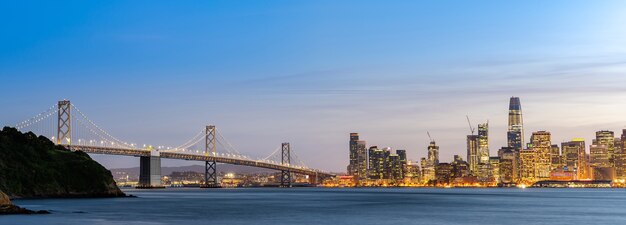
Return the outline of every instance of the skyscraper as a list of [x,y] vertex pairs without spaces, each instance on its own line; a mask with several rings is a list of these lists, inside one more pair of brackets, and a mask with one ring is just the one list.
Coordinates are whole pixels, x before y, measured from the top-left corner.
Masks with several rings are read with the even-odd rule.
[[550,156],[551,158],[551,171],[557,169],[563,169],[563,163],[562,165],[563,158],[561,155],[560,149],[559,146],[554,144],[554,145],[551,146]]
[[432,164],[430,160],[424,157],[420,159],[421,169],[421,175],[422,181],[423,183],[427,183],[433,181],[435,178],[435,168]]
[[576,138],[569,142],[562,142],[561,147],[564,164],[568,171],[576,171],[576,176],[578,180],[587,179],[591,177],[589,173],[585,143],[584,139],[580,138]]
[[431,141],[428,147],[428,160],[433,164],[431,165],[436,166],[438,163],[439,165],[439,146],[436,145],[435,141]]
[[518,179],[517,174],[518,176],[518,165],[516,154],[516,150],[511,147],[503,147],[498,151],[498,155],[500,159],[499,172],[500,178],[499,183],[507,185],[514,182]]
[[549,179],[550,175],[551,167],[551,133],[544,131],[533,132],[531,139],[532,148],[535,153],[535,175],[537,180],[542,180]]
[[511,97],[510,99],[508,121],[508,130],[507,135],[508,147],[511,147],[518,151],[522,150],[524,138],[523,129],[523,122],[521,104],[519,97]]
[[614,165],[615,144],[614,139],[614,131],[603,130],[601,131],[597,131],[596,134],[596,139],[593,140],[592,144],[595,145],[602,145],[606,146],[607,150],[609,165],[606,165],[613,167]]
[[405,177],[405,173],[406,175],[408,172],[408,161],[406,153],[406,150],[398,149],[400,150],[396,150],[396,154],[399,156],[402,172],[403,176],[401,177]]
[[388,164],[386,170],[386,174],[388,175],[387,179],[391,179],[395,181],[397,181],[401,179],[403,179],[402,167],[402,163],[398,154],[392,153],[389,156],[388,160]]
[[357,133],[350,133],[349,146],[349,164],[347,168],[348,175],[354,175],[358,172],[356,172],[357,168],[357,159],[358,161],[357,154],[357,141],[359,141],[359,134]]
[[609,147],[605,145],[601,144],[603,145],[592,144],[591,146],[590,144],[589,165],[592,167],[601,167],[603,168],[610,167],[610,160]]
[[357,146],[357,163],[356,168],[357,168],[355,176],[356,177],[360,180],[368,179],[367,178],[368,161],[367,150],[367,145],[366,141],[362,140],[360,140],[356,142]]
[[469,169],[472,174],[472,175],[476,175],[479,161],[478,148],[478,135],[467,135],[467,162],[469,165]]
[[614,156],[615,160],[614,160],[617,178],[622,179],[626,179],[626,129],[623,129],[622,132],[621,138],[616,138],[615,145],[615,152]]
[[479,164],[489,164],[489,140],[488,136],[489,132],[488,133],[489,129],[488,121],[487,123],[481,124],[478,125],[478,150]]
[[531,184],[537,181],[536,172],[536,168],[535,166],[537,157],[536,156],[536,152],[532,149],[524,149],[519,152],[519,162],[520,162],[518,166],[519,170],[519,182],[526,184]]
[[378,149],[378,147],[376,146],[371,146],[368,151],[369,151],[369,175],[370,179],[383,179],[384,175],[384,171],[386,162],[385,162],[387,157],[390,154],[382,149]]
[[359,139],[358,133],[350,133],[349,148],[349,154],[350,160],[349,164],[347,168],[348,174],[354,176],[358,179],[365,179],[367,176],[367,160],[368,162],[366,142]]

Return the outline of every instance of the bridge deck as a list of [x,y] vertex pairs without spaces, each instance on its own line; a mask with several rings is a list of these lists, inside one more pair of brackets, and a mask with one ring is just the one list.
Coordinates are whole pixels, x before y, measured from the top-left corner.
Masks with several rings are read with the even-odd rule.
[[[200,161],[211,161],[214,159],[219,163],[223,163],[230,164],[264,168],[276,170],[287,170],[296,173],[313,176],[334,176],[331,174],[311,169],[276,164],[248,159],[223,157],[217,156],[210,156],[189,154],[172,152],[160,152],[160,157],[163,158],[187,160]],[[88,153],[97,154],[118,155],[139,157],[144,156],[151,156],[151,152],[148,150],[134,149],[129,149],[109,147],[86,146],[80,145],[65,145],[63,146],[73,151],[82,151]]]

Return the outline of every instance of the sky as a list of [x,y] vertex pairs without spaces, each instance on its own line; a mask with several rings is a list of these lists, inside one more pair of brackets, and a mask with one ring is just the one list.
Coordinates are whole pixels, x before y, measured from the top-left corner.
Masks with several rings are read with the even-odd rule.
[[[552,133],[552,142],[557,144],[575,137],[585,138],[589,144],[597,130],[613,130],[620,136],[626,122],[626,1],[533,0],[527,1],[271,1],[25,1],[0,1],[0,54],[1,124],[13,125],[43,111],[58,100],[68,99],[113,136],[136,143],[176,146],[188,140],[207,124],[213,124],[242,153],[254,156],[268,155],[283,142],[290,142],[293,150],[308,166],[343,173],[348,163],[349,132],[358,132],[368,144],[407,150],[410,159],[417,161],[427,153],[428,131],[440,146],[441,161],[450,161],[454,155],[466,156],[466,137],[470,132],[465,115],[475,124],[490,121],[490,154],[506,144],[508,103],[511,96],[519,96],[522,102],[526,142],[533,131],[546,130]],[[92,155],[107,168],[133,167],[140,165],[137,158]],[[194,162],[164,160],[164,166],[187,165]]]

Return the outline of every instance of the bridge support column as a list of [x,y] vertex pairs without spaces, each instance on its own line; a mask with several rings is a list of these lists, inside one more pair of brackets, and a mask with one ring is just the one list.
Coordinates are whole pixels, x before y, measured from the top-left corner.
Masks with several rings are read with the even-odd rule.
[[[290,144],[288,143],[282,143],[282,151],[281,164],[284,165],[289,166],[290,164]],[[281,180],[280,187],[292,187],[292,180],[291,171],[287,170],[282,170],[281,173]]]
[[137,188],[162,188],[164,187],[161,182],[161,159],[159,155],[158,156],[158,151],[151,151],[157,153],[154,153],[150,156],[140,156],[140,172],[139,183]]
[[309,182],[311,185],[315,185],[314,186],[319,184],[318,174],[316,172],[315,174],[309,175]]
[[205,135],[205,156],[213,156],[211,160],[205,162],[205,183],[200,187],[205,188],[219,188],[220,186],[218,179],[216,167],[216,161],[215,156],[217,156],[216,151],[216,129],[214,125],[206,126]]

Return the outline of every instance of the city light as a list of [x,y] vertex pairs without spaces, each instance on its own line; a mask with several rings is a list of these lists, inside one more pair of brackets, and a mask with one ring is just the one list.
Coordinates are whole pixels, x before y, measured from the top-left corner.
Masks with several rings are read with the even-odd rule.
[[439,147],[429,132],[427,132],[430,142],[427,148],[427,157],[421,158],[419,164],[407,159],[405,150],[397,150],[394,154],[391,147],[381,148],[374,145],[368,147],[367,142],[361,140],[358,133],[350,133],[348,174],[350,179],[343,177],[327,182],[326,186],[432,186],[448,188],[453,187],[516,187],[520,188],[537,187],[625,187],[626,173],[626,128],[622,132],[622,136],[615,138],[614,132],[605,130],[598,131],[588,150],[583,138],[574,138],[568,142],[563,142],[560,146],[551,142],[551,132],[545,131],[532,132],[529,142],[525,144],[521,100],[517,97],[511,97],[509,104],[507,139],[507,146],[500,148],[495,156],[490,155],[489,144],[489,123],[478,124],[477,135],[468,115],[469,133],[467,137],[467,161],[455,154],[453,162],[441,162],[439,158]]

